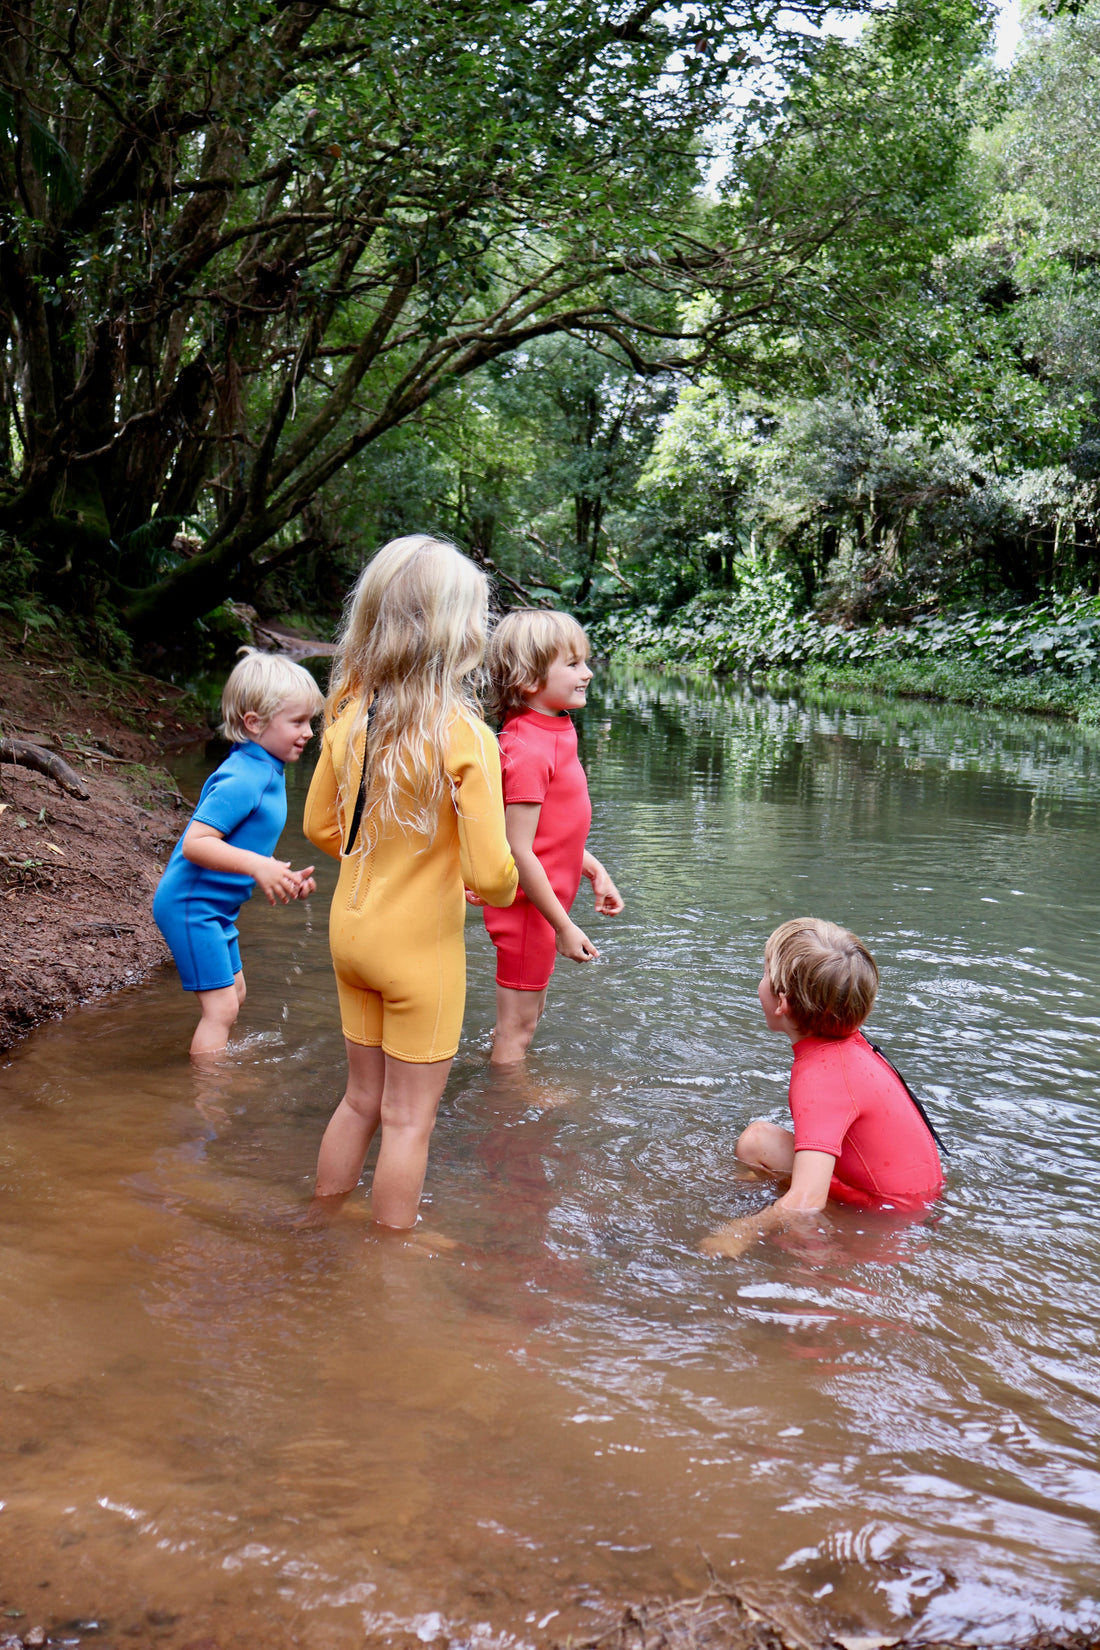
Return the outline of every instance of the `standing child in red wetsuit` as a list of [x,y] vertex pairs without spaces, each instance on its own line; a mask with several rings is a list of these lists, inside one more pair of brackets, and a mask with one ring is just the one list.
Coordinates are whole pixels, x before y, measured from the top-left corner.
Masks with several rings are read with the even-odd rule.
[[592,881],[597,914],[617,915],[624,903],[606,870],[585,847],[591,816],[586,776],[577,755],[577,734],[568,712],[583,708],[591,676],[588,639],[578,622],[567,614],[543,610],[518,610],[503,617],[492,636],[486,657],[498,717],[504,720],[499,737],[508,841],[519,873],[520,892],[509,909],[485,909],[486,926],[497,950],[497,1011],[490,1062],[497,1065],[514,1064],[524,1057],[545,1004],[548,983],[558,954],[579,962],[596,960],[600,952],[568,915],[583,876]]
[[758,993],[768,1029],[787,1035],[795,1053],[788,1096],[795,1132],[760,1119],[750,1123],[737,1140],[738,1160],[763,1173],[791,1181],[788,1190],[765,1211],[730,1222],[702,1242],[704,1253],[737,1255],[767,1231],[782,1229],[821,1211],[829,1199],[861,1207],[919,1210],[934,1200],[943,1188],[943,1173],[932,1129],[898,1073],[864,1038],[860,1028],[872,1009],[880,978],[873,958],[856,935],[822,919],[800,918],[783,923],[768,938]]

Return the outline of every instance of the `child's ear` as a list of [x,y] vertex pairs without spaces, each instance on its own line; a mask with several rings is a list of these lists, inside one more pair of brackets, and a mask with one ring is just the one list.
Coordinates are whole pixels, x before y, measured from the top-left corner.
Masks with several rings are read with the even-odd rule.
[[784,993],[777,996],[776,1005],[776,1013],[787,1018],[791,1018],[791,1011],[788,997]]
[[267,725],[266,720],[254,711],[246,711],[242,718],[243,726],[253,739],[262,733]]

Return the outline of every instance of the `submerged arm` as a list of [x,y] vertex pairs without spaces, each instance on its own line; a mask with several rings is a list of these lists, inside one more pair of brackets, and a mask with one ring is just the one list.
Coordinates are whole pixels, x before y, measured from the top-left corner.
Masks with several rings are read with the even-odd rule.
[[703,1240],[699,1247],[704,1254],[734,1257],[742,1253],[766,1233],[787,1229],[802,1222],[809,1221],[823,1210],[827,1202],[836,1160],[832,1154],[816,1151],[797,1151],[795,1155],[790,1187],[786,1193],[764,1210],[729,1222]]

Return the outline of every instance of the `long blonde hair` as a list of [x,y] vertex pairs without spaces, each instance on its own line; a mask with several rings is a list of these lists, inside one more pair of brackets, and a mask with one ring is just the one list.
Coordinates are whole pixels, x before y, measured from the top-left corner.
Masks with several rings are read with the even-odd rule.
[[354,753],[360,734],[367,730],[367,794],[360,842],[369,850],[380,831],[396,826],[432,839],[447,783],[445,764],[451,727],[457,715],[476,720],[480,709],[470,679],[484,656],[488,614],[488,582],[484,573],[450,544],[423,534],[391,540],[370,560],[348,598],[326,706],[330,719],[355,702],[356,706],[345,749],[344,772],[337,775],[345,820],[351,816],[361,770]]

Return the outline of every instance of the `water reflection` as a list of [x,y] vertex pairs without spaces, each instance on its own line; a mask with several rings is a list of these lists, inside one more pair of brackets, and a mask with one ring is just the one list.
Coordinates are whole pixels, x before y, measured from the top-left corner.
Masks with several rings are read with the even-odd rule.
[[[3,1069],[0,1500],[7,1591],[41,1598],[56,1619],[93,1614],[135,1634],[152,1608],[162,1636],[342,1647],[382,1629],[532,1641],[579,1632],[626,1599],[703,1587],[706,1557],[725,1574],[780,1582],[847,1625],[1006,1635],[1096,1619],[1098,1242],[1092,1195],[1098,1065],[1095,739],[1076,730],[926,707],[813,704],[627,675],[585,717],[584,742],[595,808],[593,843],[629,899],[626,913],[599,933],[604,962],[560,972],[524,1078],[489,1072],[481,1047],[492,1018],[492,948],[472,926],[469,1027],[435,1135],[425,1225],[452,1248],[379,1238],[354,1201],[327,1230],[296,1229],[343,1066],[325,943],[327,898],[275,913],[253,901],[241,923],[250,994],[231,1061],[211,1078],[189,1070],[190,1007],[169,975],[37,1033]],[[733,1174],[732,1141],[750,1114],[781,1115],[789,1056],[765,1031],[754,998],[764,937],[780,918],[808,910],[838,918],[868,939],[884,975],[873,1031],[932,1107],[953,1149],[948,1196],[917,1225],[841,1209],[823,1234],[767,1243],[734,1264],[700,1259],[698,1236],[765,1195]],[[307,774],[292,773],[291,818],[299,817]]]

